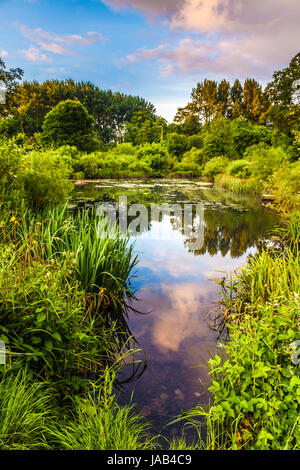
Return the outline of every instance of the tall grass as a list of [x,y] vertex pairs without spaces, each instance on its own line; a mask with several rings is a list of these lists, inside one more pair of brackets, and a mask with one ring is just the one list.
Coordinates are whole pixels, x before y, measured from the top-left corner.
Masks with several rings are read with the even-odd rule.
[[50,426],[49,430],[55,443],[55,447],[59,449],[70,450],[145,450],[154,449],[157,445],[154,440],[149,434],[149,425],[142,416],[134,413],[133,408],[130,404],[121,408],[117,403],[112,391],[115,376],[107,369],[104,375],[103,382],[100,387],[94,385],[93,388],[85,399],[73,401],[73,410],[72,419],[68,419],[62,422],[57,426]]
[[29,450],[47,448],[51,447],[47,443],[47,423],[56,416],[52,409],[53,401],[53,393],[43,383],[31,382],[31,378],[24,372],[20,372],[15,376],[11,375],[3,376],[0,381],[0,450]]
[[239,178],[226,174],[221,174],[216,177],[215,183],[222,188],[228,191],[243,194],[250,194],[259,195],[262,188],[262,185],[254,178],[245,179]]

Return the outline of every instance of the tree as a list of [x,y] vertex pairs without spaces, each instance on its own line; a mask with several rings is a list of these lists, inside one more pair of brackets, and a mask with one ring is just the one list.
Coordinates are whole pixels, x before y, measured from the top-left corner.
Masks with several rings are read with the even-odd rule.
[[175,133],[173,133],[168,135],[167,140],[167,149],[170,155],[176,157],[180,159],[183,155],[188,149],[188,141],[186,136]]
[[286,133],[292,137],[292,130],[299,130],[300,114],[300,101],[299,97],[300,89],[300,51],[291,61],[288,67],[274,73],[273,76],[273,80],[266,86],[265,94],[270,105],[268,115],[275,128]]
[[234,84],[231,88],[230,94],[231,96],[231,102],[232,104],[230,112],[230,117],[234,119],[242,117],[243,113],[242,112],[243,92],[243,88],[239,80],[237,80],[239,79],[235,80]]
[[202,82],[198,83],[196,87],[192,89],[191,98],[191,102],[189,102],[187,106],[183,108],[179,108],[174,120],[177,122],[184,122],[191,116],[197,117],[198,122],[209,123],[213,118],[218,111],[218,86],[216,81],[208,80],[207,79]]
[[88,112],[84,106],[79,101],[67,100],[60,103],[49,112],[46,116],[43,125],[43,132],[41,138],[43,143],[57,147],[64,145],[76,146],[80,150],[90,152],[99,148],[100,144],[95,135],[95,120]]
[[235,158],[235,151],[231,131],[231,121],[223,117],[218,117],[220,118],[214,120],[205,130],[204,144],[203,147],[204,156],[206,161],[214,157],[224,156],[230,158]]
[[[0,81],[4,85],[7,97],[8,98],[10,94],[14,91],[17,86],[19,80],[21,80],[24,73],[22,69],[18,68],[10,68],[8,71],[4,62],[0,56]],[[1,115],[6,116],[8,113],[8,107],[7,103],[0,107],[0,111]]]
[[139,111],[147,111],[153,118],[155,115],[155,109],[153,105],[142,98],[136,96],[126,95],[116,92],[101,90],[96,86],[89,82],[77,82],[70,79],[66,80],[48,80],[42,83],[25,81],[14,90],[10,97],[10,101],[12,114],[21,117],[25,133],[32,136],[35,132],[40,132],[42,127],[43,121],[47,113],[54,107],[61,102],[69,99],[81,102],[86,108],[90,115],[94,117],[96,125],[95,129],[99,137],[107,144],[116,141],[122,134],[125,123],[130,121],[135,113]]
[[265,114],[267,110],[265,106],[262,88],[260,84],[254,79],[249,78],[244,81],[242,96],[242,115],[250,122],[254,124],[258,124],[264,122],[266,118],[266,114]]
[[134,113],[130,122],[126,124],[125,128],[124,139],[125,142],[131,142],[135,145],[139,145],[147,143],[158,143],[163,141],[166,133],[167,128],[167,124],[166,120],[162,118],[158,118],[154,116],[148,110],[138,111],[139,112]]

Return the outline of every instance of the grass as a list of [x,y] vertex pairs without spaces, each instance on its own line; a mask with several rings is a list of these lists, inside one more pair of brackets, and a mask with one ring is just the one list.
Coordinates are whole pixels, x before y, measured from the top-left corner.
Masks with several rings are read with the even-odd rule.
[[226,174],[221,174],[217,176],[215,181],[218,186],[231,192],[242,194],[255,194],[259,195],[262,188],[262,184],[257,181],[257,180],[253,178],[245,179],[239,178]]
[[0,383],[0,450],[29,450],[50,448],[47,442],[47,423],[54,419],[55,415],[52,408],[53,400],[53,393],[43,383],[31,382],[31,377],[24,372],[20,372],[16,375],[2,376]]

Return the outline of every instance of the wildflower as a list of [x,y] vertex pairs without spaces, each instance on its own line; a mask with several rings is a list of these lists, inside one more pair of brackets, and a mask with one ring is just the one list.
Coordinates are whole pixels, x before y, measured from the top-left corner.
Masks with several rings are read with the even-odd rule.
[[36,222],[37,227],[38,226],[39,226],[43,225],[39,222]]
[[64,220],[63,223],[64,225],[68,223],[68,220]]
[[0,227],[3,227],[5,224],[5,222],[3,221],[0,222]]

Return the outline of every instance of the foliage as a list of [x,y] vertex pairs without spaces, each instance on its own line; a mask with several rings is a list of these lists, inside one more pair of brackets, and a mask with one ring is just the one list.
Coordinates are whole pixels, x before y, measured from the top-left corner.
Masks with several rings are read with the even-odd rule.
[[42,208],[59,204],[70,196],[73,186],[68,180],[71,170],[67,162],[54,151],[49,150],[42,153],[37,151],[31,152],[23,157],[22,163],[21,178],[24,189],[24,198],[28,206],[34,208]]
[[231,130],[233,142],[236,151],[240,157],[242,157],[247,148],[251,146],[256,145],[260,143],[264,143],[271,146],[272,140],[272,131],[263,126],[253,125],[248,121],[246,120],[237,119],[232,121],[231,126]]
[[65,145],[75,146],[77,149],[89,152],[93,151],[100,147],[95,135],[94,130],[95,126],[95,122],[92,116],[88,114],[87,110],[80,102],[69,100],[66,101],[61,102],[46,115],[43,124],[42,141],[46,144],[58,147]]
[[101,89],[89,82],[75,82],[70,79],[61,81],[57,80],[47,80],[42,83],[25,81],[17,87],[8,95],[7,100],[10,112],[20,123],[27,135],[31,135],[42,130],[43,121],[47,113],[61,102],[68,100],[77,100],[85,106],[89,114],[94,117],[96,124],[96,131],[99,138],[106,144],[116,141],[120,136],[125,122],[130,122],[134,113],[144,110],[148,111],[152,116],[156,113],[153,105],[142,98]]
[[239,178],[244,178],[246,179],[250,177],[252,173],[251,168],[251,164],[249,161],[243,160],[235,160],[228,165],[227,170],[226,170],[229,175],[235,176]]
[[30,375],[22,371],[15,375],[9,374],[3,374],[0,381],[0,450],[32,450],[50,448],[46,441],[47,431],[47,427],[46,422],[54,418],[55,414],[52,409],[53,403],[53,391],[52,394],[43,383],[32,383]]
[[276,170],[270,178],[269,187],[275,197],[277,203],[286,211],[292,211],[299,210],[300,206],[300,162],[298,161],[291,165],[284,164]]
[[167,149],[169,154],[178,158],[179,159],[181,159],[182,155],[187,151],[188,147],[188,140],[186,136],[184,135],[179,134],[175,133],[172,133],[167,135]]
[[243,118],[247,119],[250,123],[265,123],[266,119],[267,103],[261,85],[254,79],[247,78],[242,86],[239,80],[236,80],[232,86],[227,80],[222,80],[219,84],[215,81],[206,79],[202,82],[198,83],[191,93],[191,100],[186,107],[179,108],[175,117],[175,122],[184,123],[190,119],[194,119],[203,124],[207,124],[222,116],[230,119]]
[[252,162],[251,169],[253,177],[257,178],[258,182],[265,181],[271,176],[273,172],[279,168],[282,163],[286,160],[286,155],[283,149],[279,148],[268,147],[263,144],[259,144],[259,145],[248,148],[244,155],[246,159],[250,160]]
[[203,175],[212,178],[221,173],[225,170],[228,164],[228,160],[224,157],[218,156],[220,157],[215,157],[210,160],[206,163],[204,168]]
[[204,139],[203,151],[205,156],[206,161],[212,159],[210,158],[218,157],[222,155],[229,158],[233,158],[235,155],[232,136],[230,130],[230,121],[222,117],[212,122],[205,130]]
[[147,450],[155,448],[155,446],[148,434],[149,425],[143,417],[133,412],[133,407],[130,405],[123,407],[118,406],[116,399],[112,392],[112,389],[115,377],[110,375],[110,371],[106,370],[104,374],[103,384],[99,387],[94,385],[92,390],[85,399],[78,400],[73,400],[73,415],[72,419],[65,420],[57,426],[52,426],[52,434],[55,440],[55,444],[58,449],[69,450]]
[[157,143],[162,142],[167,128],[167,122],[162,118],[158,118],[148,111],[140,111],[133,114],[130,122],[126,124],[124,139],[125,142],[131,142],[135,145],[140,145],[148,143]]

